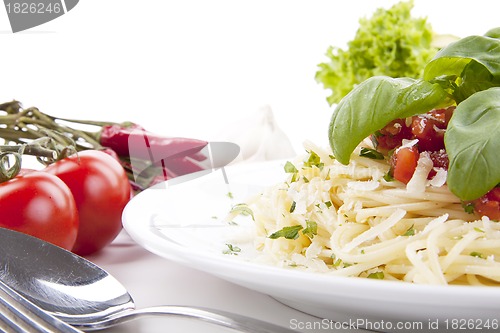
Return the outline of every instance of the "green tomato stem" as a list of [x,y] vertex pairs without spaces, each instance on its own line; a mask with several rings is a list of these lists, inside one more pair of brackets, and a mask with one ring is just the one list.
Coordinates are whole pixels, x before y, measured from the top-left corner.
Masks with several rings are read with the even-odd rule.
[[[17,152],[0,152],[0,183],[10,180],[16,176],[20,172],[21,168],[21,155]],[[14,157],[14,161],[12,162],[10,157]]]

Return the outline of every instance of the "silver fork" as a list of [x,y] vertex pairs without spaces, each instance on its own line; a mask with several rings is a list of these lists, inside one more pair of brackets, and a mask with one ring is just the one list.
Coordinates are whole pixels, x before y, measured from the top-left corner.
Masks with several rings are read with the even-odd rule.
[[0,332],[32,333],[83,333],[83,332],[67,324],[46,312],[23,297],[0,280]]

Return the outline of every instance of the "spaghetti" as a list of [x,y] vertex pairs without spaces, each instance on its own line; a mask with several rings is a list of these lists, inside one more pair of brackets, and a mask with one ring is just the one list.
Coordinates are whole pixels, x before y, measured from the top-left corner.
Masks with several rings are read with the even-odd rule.
[[488,285],[500,283],[500,224],[487,218],[466,213],[459,199],[449,191],[441,175],[427,180],[430,169],[425,155],[421,155],[416,171],[408,184],[384,179],[390,167],[385,160],[372,159],[359,156],[360,146],[354,153],[349,164],[344,165],[335,160],[330,151],[319,147],[307,141],[304,146],[308,154],[293,163],[288,162],[285,168],[287,172],[286,180],[268,189],[247,201],[248,207],[252,210],[257,230],[256,247],[262,255],[257,259],[276,265],[340,276],[364,277],[427,284],[457,284]]

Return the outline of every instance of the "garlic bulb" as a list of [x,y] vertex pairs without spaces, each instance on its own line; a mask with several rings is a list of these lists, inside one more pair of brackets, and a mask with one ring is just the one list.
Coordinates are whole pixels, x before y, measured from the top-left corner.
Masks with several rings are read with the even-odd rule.
[[261,161],[290,158],[296,155],[288,136],[279,127],[272,111],[271,107],[266,105],[260,108],[256,112],[238,120],[226,127],[231,129],[224,140],[235,143],[240,146],[241,151],[235,162],[250,161]]

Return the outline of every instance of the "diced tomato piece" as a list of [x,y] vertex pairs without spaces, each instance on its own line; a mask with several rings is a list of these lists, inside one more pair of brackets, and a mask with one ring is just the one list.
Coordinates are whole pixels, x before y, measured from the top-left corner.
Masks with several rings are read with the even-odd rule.
[[448,156],[445,150],[441,149],[442,150],[429,152],[429,156],[433,163],[433,169],[429,172],[428,179],[432,179],[436,174],[436,168],[440,168],[446,170],[448,170],[449,162]]
[[417,148],[414,146],[412,147],[407,147],[401,148],[396,150],[392,156],[390,161],[392,174],[395,179],[402,182],[406,184],[410,181],[415,171],[419,157],[419,153]]
[[442,168],[446,170],[448,170],[449,162],[448,156],[445,150],[441,149],[442,150],[434,151],[429,153],[430,159],[432,160],[434,168]]
[[411,127],[413,135],[419,140],[418,142],[420,149],[428,151],[432,151],[437,150],[444,148],[444,130],[435,127],[435,121],[429,118],[425,115],[414,116],[413,118]]
[[438,151],[444,148],[444,134],[449,121],[455,108],[451,107],[446,109],[433,110],[423,115],[419,115],[412,118],[411,129],[413,136],[419,140],[419,151]]
[[490,219],[500,221],[500,187],[495,187],[490,191],[486,194],[480,198],[472,201],[473,207],[476,212],[483,216],[488,216]]
[[375,135],[371,137],[378,151],[384,154],[386,154],[390,151],[402,145],[402,139],[411,139],[412,135],[411,130],[406,124],[405,119],[397,119],[392,121],[382,129]]
[[[404,139],[410,140],[415,139],[419,140],[418,146],[420,152],[427,151],[432,152],[444,149],[444,134],[455,109],[455,106],[444,109],[432,110],[425,114],[416,116],[406,119],[396,119],[392,121],[383,128],[371,136],[372,141],[377,150],[383,154],[387,154],[391,151],[401,146]],[[407,120],[409,120],[409,124],[407,126]]]
[[493,200],[498,201],[500,202],[500,187],[495,187],[486,194],[489,200]]
[[486,216],[493,220],[500,220],[500,202],[498,201],[491,201],[484,197],[481,197],[481,198],[473,201],[474,210],[481,215]]

